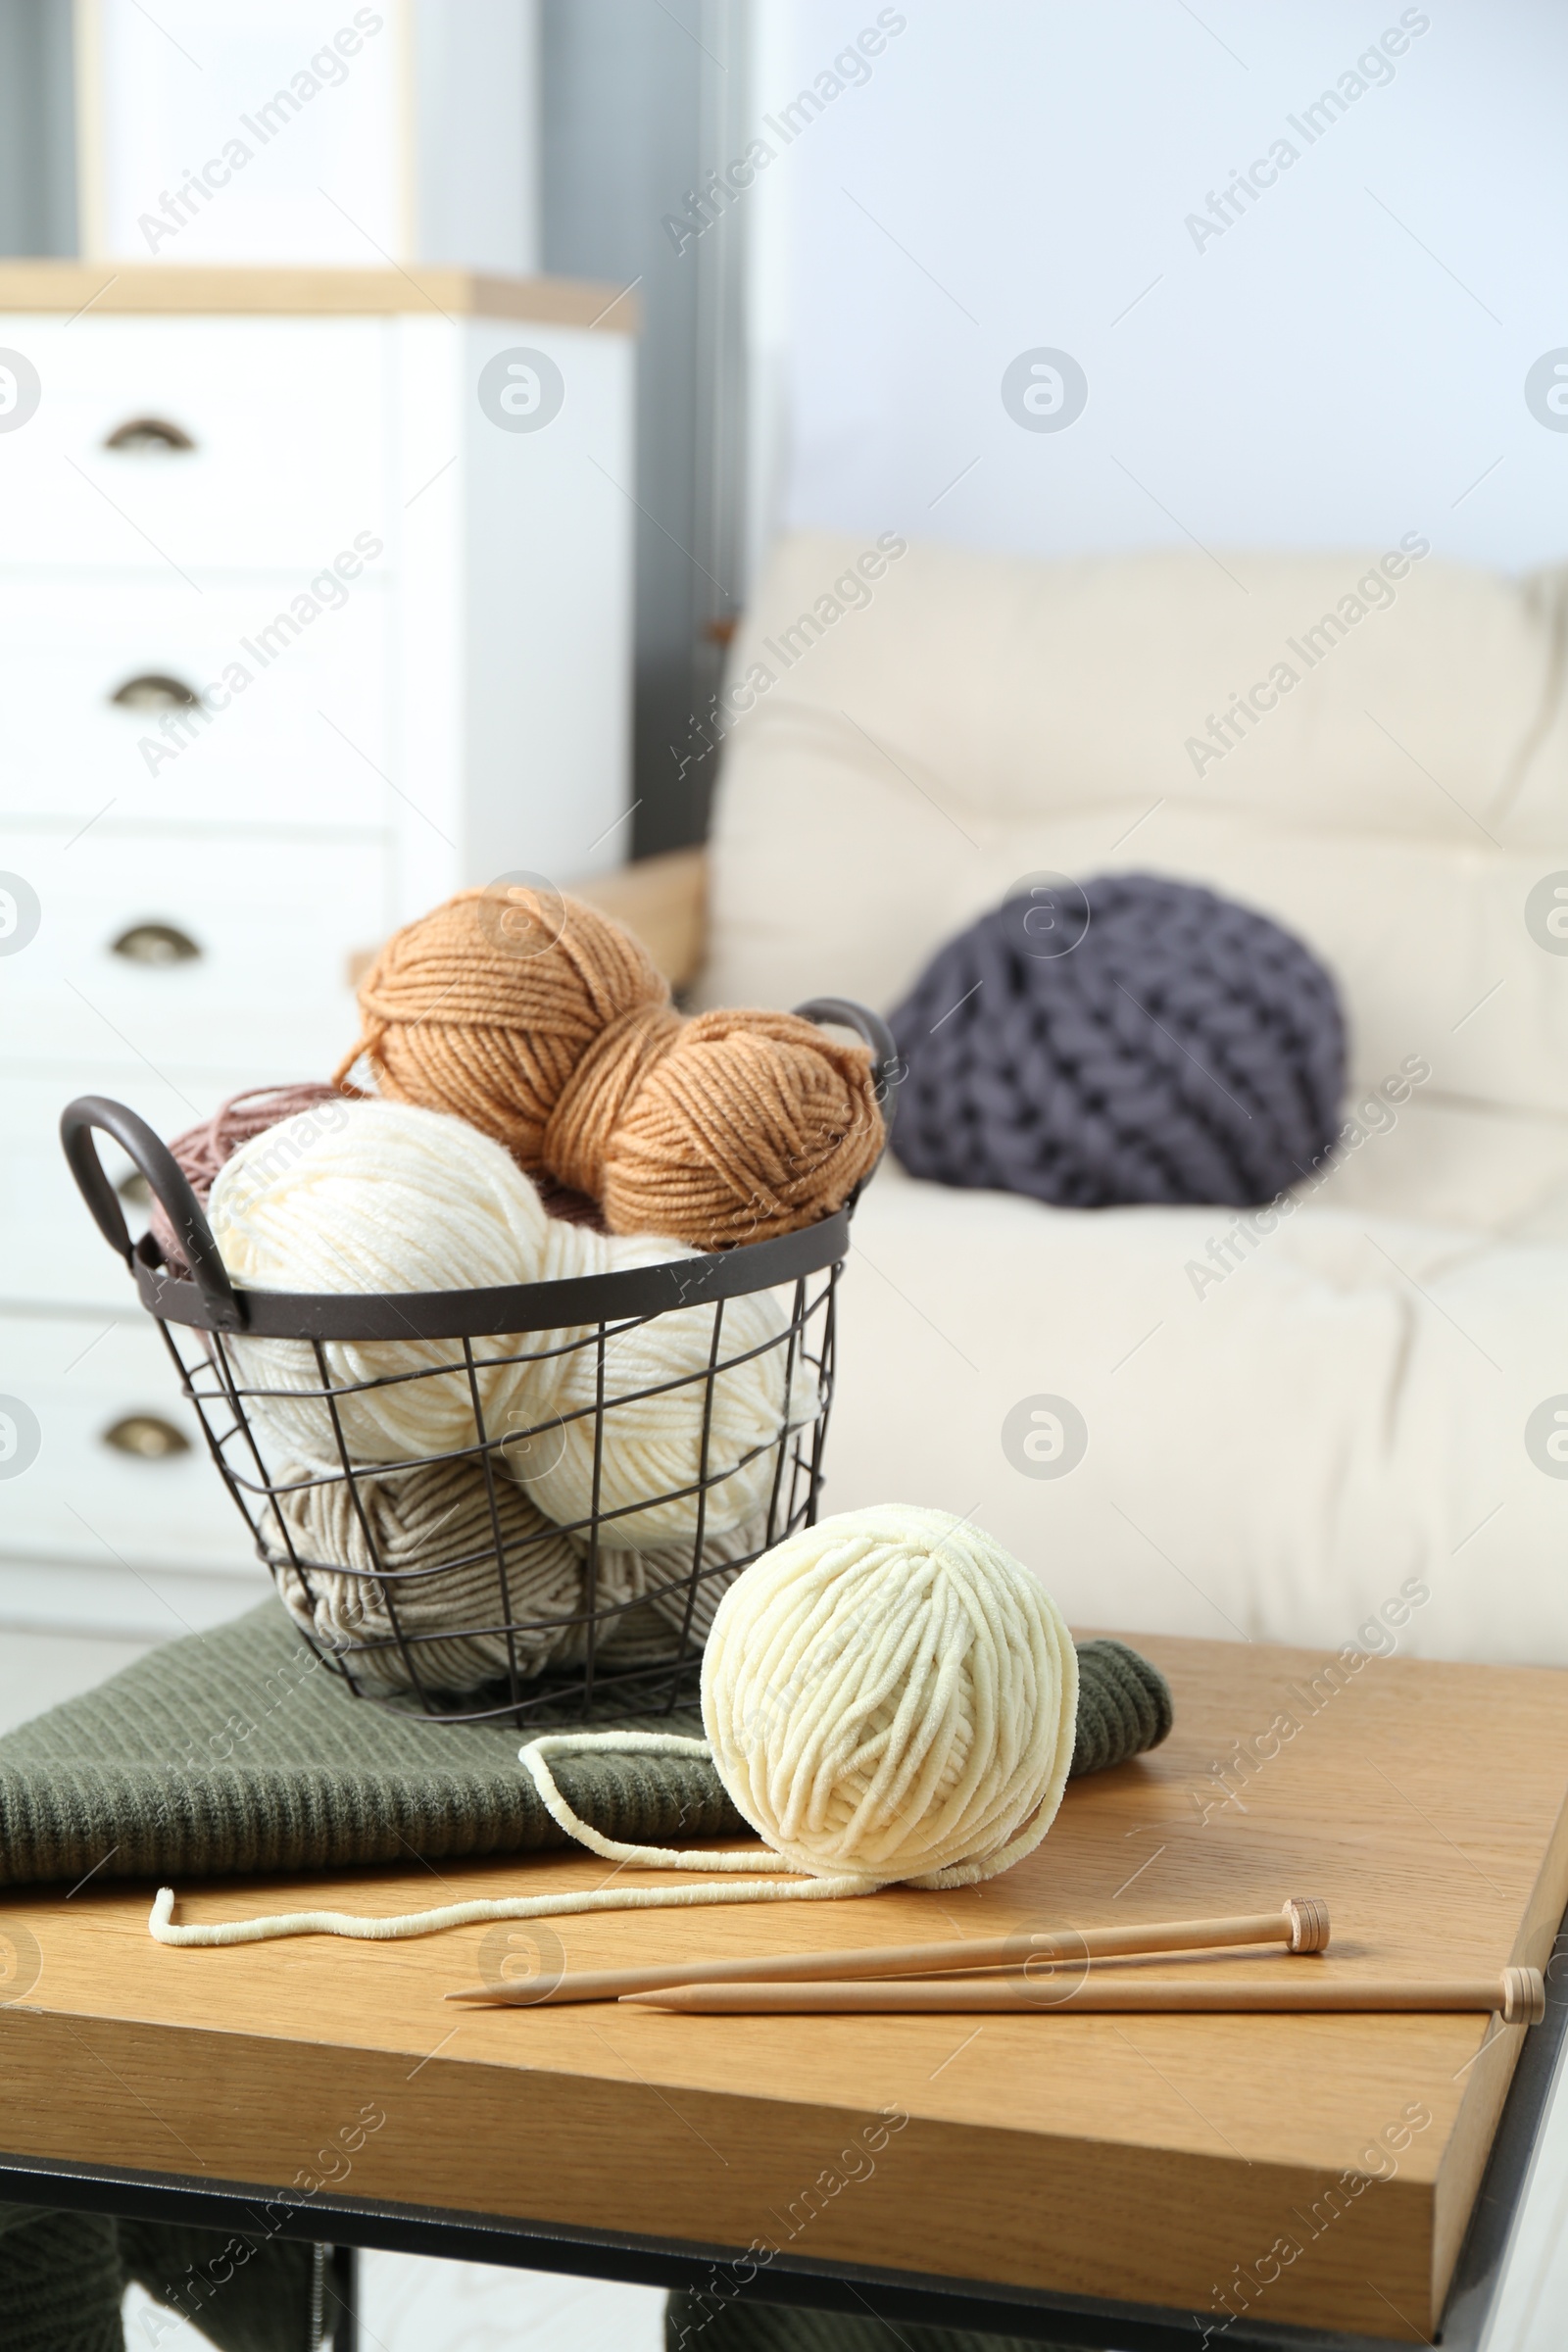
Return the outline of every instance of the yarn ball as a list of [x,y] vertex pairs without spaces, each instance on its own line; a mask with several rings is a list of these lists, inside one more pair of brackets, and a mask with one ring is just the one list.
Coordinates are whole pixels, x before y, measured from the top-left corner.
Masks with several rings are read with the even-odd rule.
[[[795,1363],[788,1422],[785,1417],[785,1314],[774,1294],[763,1292],[735,1298],[724,1304],[704,1456],[705,1399],[713,1348],[714,1308],[710,1303],[674,1310],[612,1332],[603,1348],[606,1408],[599,1465],[598,1506],[604,1544],[633,1549],[680,1541],[696,1528],[699,1481],[708,1474],[705,1527],[719,1536],[766,1512],[785,1432],[816,1417],[821,1403],[815,1378]],[[566,1526],[588,1519],[594,1503],[596,1401],[601,1377],[597,1346],[564,1356],[553,1401],[558,1420],[524,1448],[509,1444],[503,1459],[547,1515]],[[670,1254],[664,1247],[643,1245],[637,1253],[655,1259]]]
[[[445,1114],[365,1100],[339,1103],[324,1133],[318,1116],[283,1123],[252,1139],[219,1172],[210,1201],[214,1234],[230,1274],[250,1286],[314,1292],[389,1294],[518,1284],[590,1275],[685,1256],[679,1243],[609,1237],[548,1217],[534,1188],[500,1146]],[[608,1540],[625,1551],[695,1536],[707,1418],[708,1528],[717,1536],[765,1510],[785,1428],[786,1313],[772,1293],[759,1293],[726,1302],[710,1412],[707,1405],[715,1307],[692,1305],[612,1330],[605,1346],[603,1440],[598,1462],[598,1510],[612,1516]],[[554,1521],[572,1527],[594,1514],[600,1349],[589,1327],[472,1341],[485,1440],[499,1448],[499,1463]],[[462,1341],[322,1342],[331,1385],[370,1382],[333,1399],[350,1461],[382,1465],[461,1451],[480,1444]],[[290,1458],[337,1468],[341,1454],[315,1349],[308,1343],[235,1335],[225,1341],[251,1418]],[[814,1381],[796,1365],[789,1426],[813,1417],[819,1402]]]
[[1043,955],[1041,941],[1073,935],[1043,932],[1029,898],[1013,897],[940,950],[891,1022],[909,1075],[901,1089],[896,1153],[910,1174],[948,1185],[1010,1191],[1062,1206],[1200,1202],[1247,1206],[1270,1200],[1321,1163],[1337,1136],[1346,1058],[1345,1027],[1334,979],[1307,948],[1269,918],[1196,885],[1141,874],[1103,876],[1084,886],[1088,924],[1061,953]]
[[[506,1675],[514,1658],[519,1676],[532,1678],[563,1653],[582,1647],[582,1628],[569,1622],[583,1607],[583,1563],[572,1547],[510,1481],[487,1481],[481,1464],[461,1460],[355,1480],[359,1504],[346,1477],[322,1478],[308,1464],[285,1464],[277,1474],[279,1528],[263,1521],[263,1552],[290,1616],[326,1647],[347,1655],[356,1680],[373,1691],[424,1688],[460,1693]],[[505,1585],[495,1558],[498,1524],[506,1572]],[[409,1657],[396,1643],[399,1633],[409,1641]]]
[[[692,1592],[690,1545],[650,1553],[600,1549],[590,1590],[583,1551],[539,1512],[514,1484],[485,1478],[481,1463],[461,1460],[356,1478],[357,1501],[346,1477],[324,1477],[310,1464],[286,1464],[277,1473],[276,1523],[264,1519],[262,1551],[289,1614],[304,1632],[346,1660],[357,1683],[377,1695],[415,1689],[460,1694],[508,1679],[513,1666],[525,1682],[551,1668],[578,1666],[587,1655],[590,1608],[595,1618],[595,1655],[608,1666],[661,1663],[702,1646],[723,1589],[765,1544],[765,1523],[704,1543],[702,1575]],[[498,1523],[506,1578],[495,1560]]]
[[[335,1124],[335,1106],[345,1099],[345,1090],[313,1081],[248,1089],[226,1100],[213,1116],[170,1141],[169,1151],[190,1183],[198,1202],[206,1208],[217,1174],[238,1149],[255,1136],[287,1119],[309,1113],[324,1124]],[[176,1275],[189,1279],[190,1264],[161,1203],[155,1199],[148,1226],[166,1265]]]
[[[343,1103],[339,1120],[324,1134],[316,1118],[284,1122],[250,1140],[225,1163],[214,1183],[209,1205],[213,1233],[230,1277],[247,1287],[323,1294],[392,1294],[499,1286],[600,1270],[611,1247],[604,1239],[547,1217],[535,1192],[500,1148],[450,1117],[405,1106],[363,1101]],[[332,1386],[381,1381],[334,1400],[348,1453],[356,1462],[391,1462],[455,1450],[476,1444],[471,1393],[461,1340],[321,1343]],[[225,1342],[252,1417],[295,1457],[335,1466],[340,1458],[330,1408],[317,1392],[323,1386],[315,1350],[308,1343],[233,1336]],[[560,1377],[557,1363],[497,1360],[548,1346],[544,1340],[474,1341],[475,1377],[487,1430],[500,1430],[531,1385],[544,1414]]]
[[836,1042],[797,1015],[768,1011],[711,1011],[684,1020],[644,949],[621,925],[579,902],[514,888],[464,891],[388,940],[359,985],[363,1034],[337,1073],[341,1079],[364,1054],[384,1098],[457,1115],[507,1147],[521,1167],[597,1200],[612,1233],[667,1233],[707,1250],[793,1231],[838,1210],[876,1163],[885,1137],[865,1048]]
[[873,1886],[902,1882],[939,1887],[970,1884],[1008,1868],[1041,1841],[1056,1813],[1073,1757],[1078,1692],[1077,1653],[1058,1610],[1034,1577],[981,1531],[935,1510],[889,1504],[839,1515],[786,1539],[735,1582],[717,1606],[702,1669],[702,1713],[715,1767],[732,1801],[764,1840],[798,1870]]
[[[719,1601],[736,1579],[768,1547],[766,1516],[715,1536],[706,1533],[696,1577],[691,1542],[621,1553],[600,1550],[601,1572],[629,1587],[634,1581],[644,1597],[640,1605],[644,1623],[659,1629],[661,1655],[676,1654],[683,1637],[689,1647],[702,1647],[707,1642]],[[583,1539],[572,1538],[580,1549]]]

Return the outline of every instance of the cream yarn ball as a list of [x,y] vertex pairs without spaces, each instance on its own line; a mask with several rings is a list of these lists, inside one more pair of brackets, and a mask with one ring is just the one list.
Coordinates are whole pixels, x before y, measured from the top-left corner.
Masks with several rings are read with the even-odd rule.
[[[225,1922],[173,1923],[173,1890],[160,1889],[148,1926],[164,1944],[218,1945],[318,1933],[381,1941],[473,1924],[613,1910],[867,1896],[898,1883],[941,1890],[998,1877],[1039,1846],[1057,1813],[1074,1752],[1078,1698],[1078,1655],[1056,1606],[1020,1563],[969,1524],[929,1509],[892,1504],[839,1515],[785,1540],[735,1580],[717,1606],[701,1673],[705,1741],[666,1733],[612,1731],[540,1735],[519,1751],[544,1806],[572,1839],[614,1864],[699,1875],[699,1883],[669,1887],[626,1886],[473,1900],[394,1918],[318,1911]],[[736,1806],[764,1841],[764,1852],[644,1846],[607,1837],[573,1811],[555,1779],[554,1757],[593,1753],[709,1755]]]
[[[391,1294],[500,1286],[595,1270],[592,1236],[549,1218],[533,1187],[501,1147],[447,1114],[372,1101],[344,1102],[338,1121],[322,1133],[320,1117],[289,1120],[253,1138],[224,1164],[213,1186],[208,1218],[230,1277],[248,1287],[320,1294]],[[388,1381],[337,1400],[345,1444],[355,1461],[385,1463],[446,1452],[476,1444],[472,1402],[460,1340],[322,1343],[332,1384]],[[295,1456],[335,1466],[340,1460],[329,1408],[319,1397],[257,1395],[246,1399],[251,1417]],[[242,1387],[298,1393],[323,1386],[314,1350],[306,1343],[236,1336],[225,1342]],[[544,1412],[560,1373],[552,1361],[536,1366],[485,1362],[548,1341],[472,1342],[486,1428],[502,1426],[526,1386],[539,1389]],[[441,1377],[412,1380],[397,1376],[446,1366]]]
[[780,1544],[732,1584],[717,1607],[703,1661],[701,1708],[714,1765],[737,1809],[788,1865],[819,1877],[948,1888],[994,1876],[1034,1848],[1055,1818],[1072,1759],[1077,1719],[1077,1655],[1061,1615],[1035,1577],[982,1532],[940,1511],[887,1504],[829,1518]]
[[[619,1400],[606,1414],[599,1485],[602,1544],[625,1550],[676,1544],[696,1531],[699,1481],[704,1471],[703,1428],[708,1367],[712,1357],[715,1308],[699,1304],[614,1332],[605,1345],[605,1396]],[[785,1314],[773,1293],[757,1293],[726,1300],[719,1329],[718,1361],[708,1432],[706,1531],[719,1537],[765,1513],[774,1483],[785,1421]],[[514,1471],[541,1509],[568,1528],[588,1518],[593,1504],[597,1347],[565,1357],[554,1403],[563,1420],[537,1470],[521,1465]],[[815,1417],[819,1400],[816,1380],[796,1358],[788,1422],[792,1428]]]

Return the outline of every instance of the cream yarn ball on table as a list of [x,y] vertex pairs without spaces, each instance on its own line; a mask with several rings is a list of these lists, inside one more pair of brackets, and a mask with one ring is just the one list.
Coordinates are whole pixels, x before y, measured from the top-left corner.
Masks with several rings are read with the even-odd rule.
[[779,1544],[730,1588],[717,1608],[704,1658],[701,1706],[714,1765],[737,1809],[788,1864],[818,1876],[948,1887],[993,1876],[1038,1844],[1056,1813],[1072,1760],[1077,1713],[1077,1654],[1060,1613],[1034,1577],[983,1533],[938,1511],[887,1506],[833,1517]]
[[[1077,1654],[1056,1606],[1028,1571],[983,1533],[939,1511],[888,1504],[829,1519],[783,1542],[737,1580],[718,1606],[703,1662],[702,1696],[707,1741],[626,1732],[549,1735],[519,1752],[551,1816],[579,1843],[619,1864],[722,1876],[685,1886],[628,1887],[465,1902],[390,1920],[320,1911],[191,1927],[173,1923],[173,1890],[161,1889],[148,1924],[155,1938],[172,1944],[226,1944],[318,1932],[381,1941],[466,1925],[604,1910],[867,1895],[890,1884],[956,1888],[1000,1875],[1037,1848],[1056,1816],[1073,1755],[1078,1698]],[[710,1755],[726,1790],[771,1850],[719,1853],[638,1846],[604,1837],[573,1812],[555,1784],[552,1757],[604,1750]]]

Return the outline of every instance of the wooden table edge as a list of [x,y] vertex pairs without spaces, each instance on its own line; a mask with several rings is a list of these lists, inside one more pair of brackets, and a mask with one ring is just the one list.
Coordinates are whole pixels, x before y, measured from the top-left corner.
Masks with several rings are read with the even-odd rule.
[[[377,2199],[324,2196],[296,2202],[257,2184],[13,2155],[0,2149],[0,2189],[6,2201],[176,2222],[215,2230],[255,2231],[260,2219],[284,2237],[694,2292],[724,2301],[726,2275],[746,2296],[768,2305],[879,2316],[892,2325],[921,2325],[1059,2342],[1063,2328],[1096,2352],[1194,2352],[1195,2332],[1215,2314],[784,2254],[762,2268],[734,2246]],[[1246,2321],[1233,2324],[1219,2339],[1227,2352],[1385,2352],[1405,2338]],[[1494,2251],[1479,2284],[1483,2298],[1457,2331],[1447,2311],[1440,2334],[1443,2352],[1478,2352],[1495,2291],[1497,2263]],[[1522,2132],[1516,2180],[1505,2185],[1498,2205],[1511,2216],[1528,2167],[1533,2131]]]

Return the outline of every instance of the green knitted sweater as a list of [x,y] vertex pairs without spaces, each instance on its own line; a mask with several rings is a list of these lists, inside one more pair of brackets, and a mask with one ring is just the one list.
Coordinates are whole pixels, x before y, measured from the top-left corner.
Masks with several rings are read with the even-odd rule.
[[[270,1599],[230,1625],[161,1647],[95,1690],[0,1739],[0,1886],[82,1877],[210,1876],[538,1851],[567,1843],[516,1760],[520,1735],[512,1724],[448,1726],[358,1698],[305,1646],[279,1604]],[[745,1829],[709,1762],[681,1757],[606,1755],[561,1760],[557,1778],[570,1805],[607,1835],[636,1842],[693,1842]],[[1157,1743],[1171,1728],[1170,1691],[1159,1672],[1121,1642],[1102,1640],[1082,1644],[1075,1773],[1106,1769]],[[616,1719],[686,1734],[701,1734],[693,1715]]]

